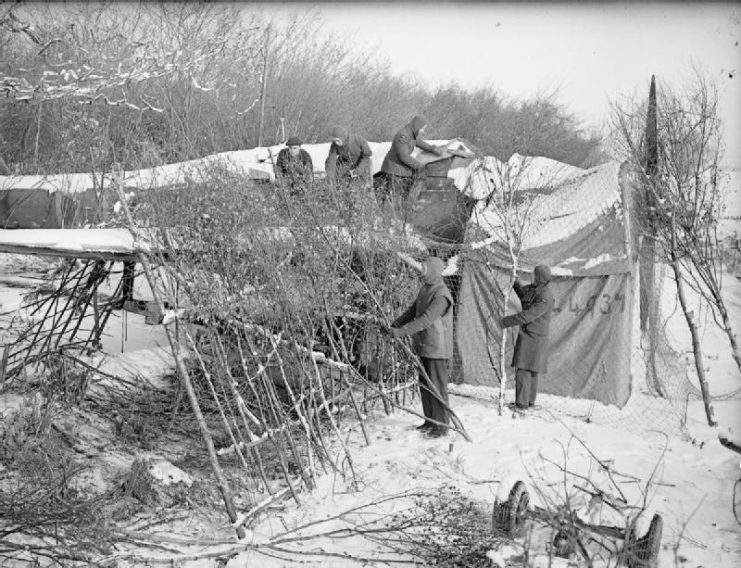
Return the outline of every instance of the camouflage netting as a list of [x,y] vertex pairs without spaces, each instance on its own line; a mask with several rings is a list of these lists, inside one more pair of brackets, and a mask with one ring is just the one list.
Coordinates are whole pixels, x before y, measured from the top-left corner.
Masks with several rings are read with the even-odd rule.
[[[689,381],[686,359],[666,337],[669,316],[663,297],[676,292],[665,289],[666,269],[655,261],[639,264],[642,240],[636,223],[632,178],[624,165],[612,162],[586,171],[541,158],[514,156],[507,165],[488,158],[468,164],[462,195],[451,193],[446,201],[431,183],[420,195],[414,226],[429,238],[428,246],[449,261],[447,282],[456,299],[455,348],[452,376],[457,392],[475,392],[478,396],[495,397],[501,381],[500,358],[502,331],[499,324],[507,297],[507,312],[519,311],[519,303],[511,289],[513,263],[506,223],[521,218],[521,249],[516,256],[518,278],[530,282],[533,266],[542,262],[552,267],[552,287],[556,301],[552,322],[549,372],[541,376],[539,404],[556,415],[573,415],[597,423],[644,431],[650,428],[672,433],[682,429],[688,400],[699,397],[699,391]],[[510,401],[514,396],[513,370],[509,365],[517,331],[507,331],[505,387]],[[457,213],[443,222],[445,208],[455,207]],[[428,219],[440,219],[435,225]]]
[[[667,338],[668,304],[660,300],[675,292],[664,288],[666,270],[643,248],[635,220],[634,183],[623,165],[615,162],[585,170],[546,159],[514,155],[507,164],[478,154],[466,141],[447,141],[453,153],[444,159],[431,155],[418,156],[428,163],[424,176],[407,196],[397,196],[391,211],[381,211],[367,188],[350,187],[338,192],[319,180],[312,190],[300,196],[264,181],[244,181],[252,174],[217,161],[195,175],[178,173],[178,184],[150,175],[153,186],[138,193],[137,223],[145,227],[175,221],[183,228],[169,233],[183,253],[164,255],[157,261],[173,272],[180,296],[190,289],[187,303],[204,322],[215,316],[257,322],[275,332],[289,325],[295,340],[325,344],[327,355],[353,363],[366,378],[388,380],[393,370],[386,342],[378,335],[384,319],[393,318],[413,296],[416,282],[394,253],[404,252],[421,258],[430,251],[448,261],[447,280],[455,299],[455,352],[451,377],[458,389],[478,389],[482,396],[494,396],[500,384],[501,316],[520,308],[511,291],[514,265],[521,279],[529,280],[532,268],[540,262],[551,265],[556,306],[552,324],[549,372],[541,377],[539,403],[555,414],[570,414],[606,424],[674,431],[680,429],[688,400],[700,396],[689,380],[685,358]],[[509,364],[516,331],[506,332],[506,390],[514,387]],[[143,172],[124,173],[120,180],[128,191]],[[219,183],[202,183],[210,175]],[[369,293],[385,300],[371,302]]]

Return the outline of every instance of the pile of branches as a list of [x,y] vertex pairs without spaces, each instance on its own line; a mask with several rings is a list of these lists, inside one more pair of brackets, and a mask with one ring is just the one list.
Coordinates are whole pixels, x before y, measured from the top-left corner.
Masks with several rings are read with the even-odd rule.
[[56,426],[60,408],[54,399],[38,392],[15,409],[6,409],[0,422],[0,565],[4,558],[14,565],[32,564],[43,557],[51,566],[55,563],[62,565],[78,562],[82,565],[90,565],[94,558],[109,553],[117,540],[109,523],[101,512],[103,505],[111,499],[115,490],[90,497],[83,495],[75,481],[86,469],[66,451],[65,441]]
[[43,558],[51,564],[68,565],[75,563],[82,565],[95,565],[94,559],[110,553],[115,542],[120,540],[100,513],[100,506],[112,496],[108,494],[84,499],[68,485],[69,478],[80,472],[66,468],[51,478],[45,478],[43,484],[28,480],[14,482],[0,491],[0,558],[6,558],[18,563],[25,561],[30,564]]
[[142,265],[162,311],[176,360],[185,362],[180,370],[192,384],[191,405],[216,418],[218,435],[213,447],[219,460],[234,460],[251,475],[259,478],[272,496],[286,491],[298,501],[298,488],[314,486],[317,469],[329,467],[354,476],[352,457],[341,431],[358,426],[365,432],[363,421],[379,400],[387,411],[394,405],[404,406],[408,388],[414,387],[415,362],[409,351],[393,343],[387,333],[390,316],[400,313],[416,285],[410,270],[396,253],[414,253],[392,218],[384,218],[371,191],[358,182],[338,186],[318,181],[310,187],[286,187],[258,183],[216,168],[200,178],[210,182],[191,182],[175,191],[164,189],[142,193],[128,211],[132,229],[149,231],[160,243]]
[[[62,389],[53,398],[77,405],[83,402],[115,420],[118,434],[149,448],[157,432],[174,430],[192,437],[200,428],[230,520],[238,531],[274,502],[290,496],[298,503],[301,489],[315,487],[317,474],[330,470],[356,480],[347,434],[351,429],[368,437],[363,421],[380,405],[387,413],[394,407],[405,409],[416,385],[416,361],[409,349],[386,334],[391,319],[403,311],[418,285],[410,266],[397,255],[419,256],[396,220],[382,213],[371,190],[357,183],[338,186],[318,181],[313,187],[295,188],[260,184],[215,168],[203,181],[139,194],[126,207],[130,229],[156,235],[158,246],[137,264],[137,277],[147,276],[178,364],[175,391],[159,392],[152,387],[139,392],[87,362],[84,351],[97,348],[107,317],[120,306],[120,282],[110,298],[98,293],[98,288],[119,276],[121,270],[112,263],[60,263],[52,281],[60,284],[28,298],[32,316],[11,355],[14,377],[31,364],[46,366],[47,392]],[[106,552],[74,539],[74,531],[88,525],[71,526],[65,514],[84,511],[75,503],[53,515],[55,530],[91,554]],[[246,510],[237,512],[226,478],[240,469],[249,489],[241,493]],[[89,388],[102,378],[110,389]],[[157,422],[150,415],[154,407],[161,409]],[[34,536],[26,527],[17,527],[17,533]],[[52,509],[47,496],[39,501]],[[36,315],[50,314],[54,322]],[[25,517],[17,511],[7,518]]]

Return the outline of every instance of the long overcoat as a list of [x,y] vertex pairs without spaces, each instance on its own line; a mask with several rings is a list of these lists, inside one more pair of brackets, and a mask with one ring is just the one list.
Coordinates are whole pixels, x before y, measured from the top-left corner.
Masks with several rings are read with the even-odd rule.
[[548,282],[537,286],[533,284],[523,286],[519,281],[515,281],[514,289],[520,300],[522,308],[522,312],[504,317],[502,321],[503,328],[514,326],[520,326],[519,332],[514,351],[511,366],[539,373],[547,373],[547,364],[551,316],[555,301]]
[[412,157],[415,146],[428,151],[433,152],[434,148],[428,143],[419,137],[412,123],[409,123],[396,133],[393,139],[392,144],[382,164],[381,171],[390,175],[405,177],[410,177],[414,175],[415,171],[424,167],[424,164]]

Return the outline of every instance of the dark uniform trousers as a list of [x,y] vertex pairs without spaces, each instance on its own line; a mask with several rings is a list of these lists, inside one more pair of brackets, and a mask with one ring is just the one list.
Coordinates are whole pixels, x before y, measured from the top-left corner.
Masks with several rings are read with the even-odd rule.
[[387,201],[398,200],[402,200],[406,198],[416,178],[409,176],[401,176],[385,173],[387,172],[379,172],[374,178],[374,188],[379,205],[384,206]]
[[411,209],[415,202],[418,194],[422,187],[419,176],[399,176],[383,172],[379,172],[374,178],[374,187],[376,199],[378,204],[383,211],[392,213],[396,217],[407,223],[411,213]]
[[515,378],[515,388],[516,406],[520,408],[526,408],[534,405],[538,388],[538,373],[521,368],[517,368]]
[[[420,357],[423,366],[429,378],[429,383],[420,372],[419,383],[423,412],[426,417],[446,425],[449,425],[449,416],[446,406],[449,402],[447,385],[449,380],[449,359],[435,359]],[[447,432],[447,428],[431,422],[432,427]],[[444,401],[444,405],[440,400]]]

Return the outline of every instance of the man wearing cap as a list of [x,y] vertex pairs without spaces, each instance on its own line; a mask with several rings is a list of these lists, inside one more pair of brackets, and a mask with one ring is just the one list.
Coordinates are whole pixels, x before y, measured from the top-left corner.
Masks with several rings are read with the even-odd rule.
[[302,190],[311,185],[313,178],[313,163],[310,154],[301,148],[302,142],[300,138],[295,136],[289,138],[286,143],[286,148],[281,149],[276,160],[277,176],[279,180],[286,184],[292,190]]
[[406,198],[417,177],[424,169],[424,163],[411,156],[415,147],[434,153],[440,156],[445,155],[445,148],[432,146],[422,138],[428,123],[422,115],[415,115],[410,122],[397,132],[393,139],[391,147],[384,159],[380,172],[376,178],[376,186],[379,200],[383,203],[392,195]]
[[533,283],[526,286],[516,279],[513,287],[520,300],[522,312],[504,317],[501,321],[502,328],[520,326],[511,365],[516,368],[515,381],[516,393],[514,406],[519,410],[525,410],[534,405],[538,388],[538,374],[547,372],[547,361],[549,341],[549,328],[555,300],[549,286],[551,275],[549,267],[541,264],[535,267],[533,274]]
[[421,272],[422,284],[415,301],[392,325],[391,333],[396,339],[412,335],[414,349],[421,361],[427,377],[420,373],[419,385],[425,422],[417,427],[428,437],[435,438],[447,435],[449,422],[448,398],[449,361],[452,356],[453,346],[452,336],[453,328],[453,303],[452,296],[442,277],[444,262],[439,257],[429,257],[422,266]]
[[371,180],[371,163],[370,159],[372,152],[368,143],[361,135],[351,134],[345,129],[336,125],[331,132],[332,141],[325,165],[326,176],[329,183],[348,182],[354,179],[359,179],[370,186]]

